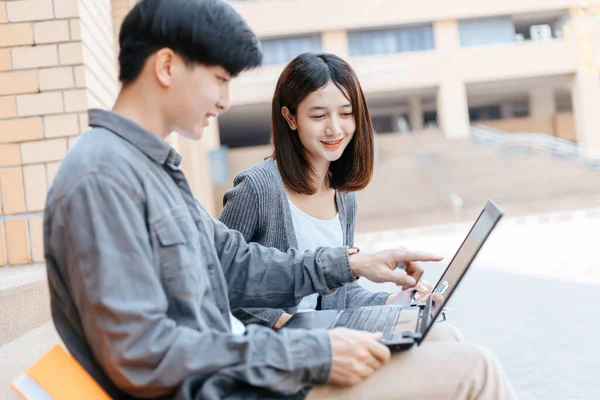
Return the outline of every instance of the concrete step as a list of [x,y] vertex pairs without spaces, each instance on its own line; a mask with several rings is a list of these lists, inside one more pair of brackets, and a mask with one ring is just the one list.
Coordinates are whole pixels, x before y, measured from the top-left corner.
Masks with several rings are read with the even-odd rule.
[[1,346],[50,321],[49,297],[46,273],[44,264],[35,264],[37,265],[0,267],[0,345]]
[[[359,217],[357,223],[357,233],[364,233],[448,224],[465,223],[473,223],[488,197],[482,196],[477,199],[466,199],[464,209],[458,213],[453,213],[447,206],[442,208],[416,209],[409,213],[404,210],[387,211],[383,213],[372,213],[364,216],[359,210]],[[600,195],[582,195],[554,197],[543,196],[543,197],[523,199],[505,198],[494,198],[506,213],[507,217],[517,217],[543,213],[566,212],[581,209],[596,209],[600,203]],[[361,248],[361,243],[356,244]]]
[[[361,231],[393,229],[400,227],[467,221],[476,216],[487,199],[494,198],[512,215],[534,212],[548,212],[597,206],[600,196],[600,172],[590,170],[572,160],[566,160],[539,153],[507,154],[497,148],[476,146],[466,141],[436,141],[419,149],[426,157],[416,157],[414,151],[410,154],[395,153],[391,145],[394,138],[390,137],[390,146],[386,151],[387,156],[378,164],[373,179],[368,187],[358,193],[360,207],[357,228]],[[437,172],[436,182],[443,187],[454,190],[464,201],[464,210],[456,214],[451,210],[448,199],[437,190],[426,166]]]
[[1,347],[0,348],[0,399],[5,400],[17,400],[21,398],[10,387],[11,381],[22,373],[56,344],[62,344],[56,332],[52,323],[48,322],[36,328]]

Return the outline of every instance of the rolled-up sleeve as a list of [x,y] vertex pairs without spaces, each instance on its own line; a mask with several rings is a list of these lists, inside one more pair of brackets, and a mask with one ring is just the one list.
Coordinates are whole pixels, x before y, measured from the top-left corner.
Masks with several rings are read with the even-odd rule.
[[[100,365],[109,377],[120,389],[137,397],[155,397],[172,392],[187,378],[193,375],[209,378],[217,373],[229,375],[237,380],[285,394],[295,393],[305,387],[324,383],[328,380],[331,364],[331,351],[328,333],[323,330],[308,331],[292,330],[278,334],[265,327],[251,327],[243,337],[213,330],[199,331],[178,324],[167,316],[168,301],[154,263],[151,243],[145,218],[145,204],[141,195],[114,177],[100,173],[90,173],[82,177],[65,192],[55,188],[57,203],[48,219],[49,254],[66,254],[65,282],[77,308],[86,339]],[[230,247],[227,269],[231,275],[247,269],[261,275],[263,258],[272,257],[282,264],[292,260],[300,266],[306,264],[299,276],[324,274],[318,277],[295,278],[299,281],[313,281],[312,285],[300,284],[294,289],[294,277],[288,276],[283,291],[292,289],[300,296],[312,286],[326,293],[328,287],[344,280],[345,266],[336,266],[335,250],[317,252],[318,263],[310,256],[269,252],[256,247],[250,250],[241,237],[235,236],[235,240],[230,240],[221,247]],[[232,249],[239,244],[242,250],[236,252]],[[248,269],[248,263],[256,264]]]

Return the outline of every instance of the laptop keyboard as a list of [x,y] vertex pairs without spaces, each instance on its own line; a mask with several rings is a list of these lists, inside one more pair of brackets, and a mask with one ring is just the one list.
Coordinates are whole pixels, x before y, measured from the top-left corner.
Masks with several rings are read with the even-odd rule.
[[401,308],[397,307],[382,306],[380,307],[376,307],[362,308],[354,310],[347,310],[340,316],[335,326],[338,327],[344,327],[357,330],[376,332],[387,332],[395,323],[399,315]]

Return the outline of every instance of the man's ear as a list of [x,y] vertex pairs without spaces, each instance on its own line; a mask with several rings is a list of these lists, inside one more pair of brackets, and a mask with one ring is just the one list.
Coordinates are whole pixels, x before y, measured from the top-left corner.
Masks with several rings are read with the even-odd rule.
[[289,127],[293,130],[297,130],[297,122],[295,116],[291,114],[291,113],[288,108],[284,106],[283,108],[282,106],[281,112],[283,116],[288,123]]
[[154,72],[156,77],[158,81],[162,86],[167,87],[171,86],[173,79],[173,75],[177,67],[176,64],[176,55],[172,49],[166,48],[162,48],[153,55],[151,59],[154,65]]

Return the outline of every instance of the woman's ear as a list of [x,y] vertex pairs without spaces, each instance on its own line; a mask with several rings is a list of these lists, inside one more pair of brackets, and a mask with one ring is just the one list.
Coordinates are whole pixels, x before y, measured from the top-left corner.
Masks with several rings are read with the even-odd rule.
[[282,106],[281,112],[283,116],[292,130],[297,130],[297,124],[295,116],[291,114],[291,113],[288,108],[284,106],[283,108]]

